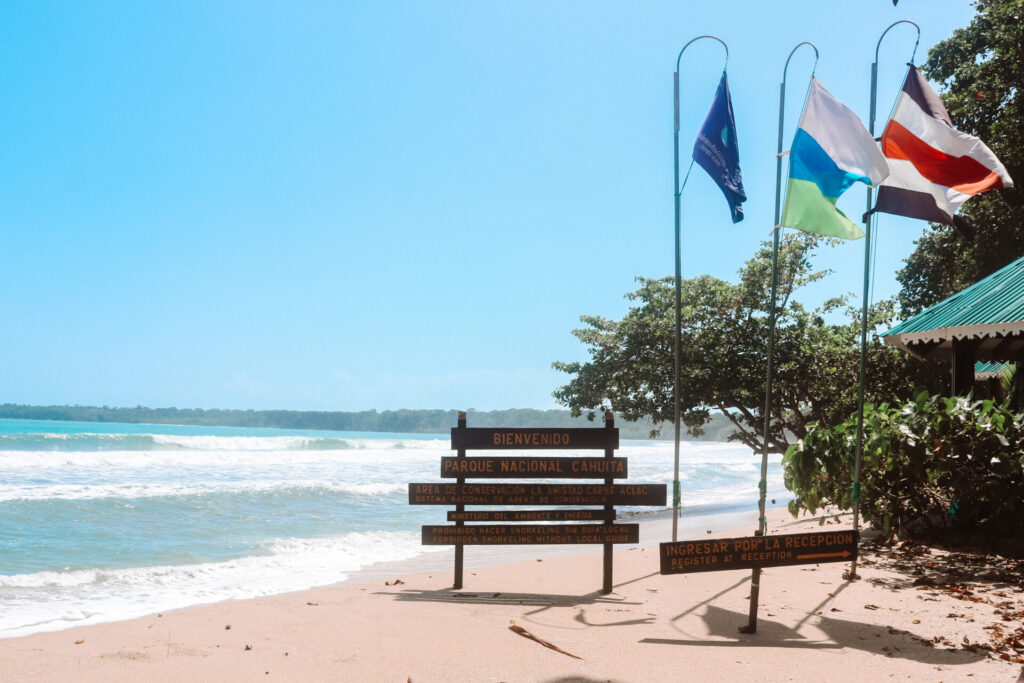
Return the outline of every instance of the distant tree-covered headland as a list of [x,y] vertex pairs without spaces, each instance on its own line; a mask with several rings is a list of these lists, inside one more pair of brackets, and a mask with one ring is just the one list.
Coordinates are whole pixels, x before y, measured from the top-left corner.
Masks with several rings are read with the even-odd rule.
[[[40,406],[9,404],[0,404],[0,418],[95,422],[139,423],[349,431],[445,434],[456,425],[458,410],[412,410],[340,412],[324,411],[198,409],[62,405]],[[598,426],[599,422],[590,422],[584,417],[572,417],[569,410],[508,409],[491,411],[468,411],[470,426],[493,427],[579,427]],[[628,422],[617,417],[617,426],[623,439],[647,439],[657,427],[648,419]],[[731,423],[723,417],[720,424],[706,425],[702,440],[725,440]]]

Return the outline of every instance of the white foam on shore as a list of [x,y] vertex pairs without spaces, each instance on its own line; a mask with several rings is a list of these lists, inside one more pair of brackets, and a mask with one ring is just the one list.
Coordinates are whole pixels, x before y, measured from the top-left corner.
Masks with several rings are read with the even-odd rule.
[[344,581],[352,571],[376,561],[396,561],[423,553],[419,534],[411,532],[380,532],[348,533],[334,538],[306,539],[280,539],[265,544],[264,553],[226,561],[191,565],[95,569],[0,576],[0,593],[5,608],[0,613],[0,639],[91,624],[129,619],[168,610],[232,599],[243,599],[296,591]]
[[[151,553],[136,561],[148,565],[181,561],[195,564],[117,568],[104,566],[121,561],[102,544],[66,562],[87,569],[60,572],[64,558],[5,567],[23,573],[0,577],[0,638],[136,617],[191,605],[281,593],[366,577],[370,564],[386,562],[451,571],[451,547],[421,547],[417,521],[428,513],[440,518],[440,508],[393,512],[403,504],[408,482],[440,480],[439,456],[452,454],[448,440],[346,439],[344,445],[324,439],[315,446],[286,445],[287,437],[198,437],[174,437],[159,448],[119,450],[0,450],[0,502],[8,509],[12,539],[25,528],[24,543],[59,536],[70,519],[86,533],[94,512],[99,520],[121,519],[122,508],[133,511],[124,517],[124,530],[133,532],[153,526],[172,536],[176,529],[186,529],[205,539],[229,538],[217,521],[225,516],[206,517],[206,504],[214,500],[223,514],[243,514],[255,508],[269,515],[268,525],[240,543],[253,545],[248,555],[233,560],[205,562]],[[742,503],[756,499],[760,459],[747,447],[732,444],[685,443],[680,457],[685,506]],[[629,458],[629,482],[672,484],[672,443],[625,442],[616,455]],[[574,552],[594,552],[599,546],[545,546],[467,547],[466,567]],[[411,530],[362,532],[312,539],[275,539],[267,537],[324,533],[321,510],[358,522],[352,529],[378,528],[380,511],[392,522]],[[650,521],[656,509],[619,507],[620,522],[642,521],[641,539],[665,540],[663,520]],[[770,497],[784,497],[777,457],[772,456],[768,479]],[[684,516],[683,525],[695,518],[694,534],[704,534],[719,513]],[[168,502],[183,523],[166,525]],[[313,511],[308,519],[294,516],[297,502]],[[146,548],[169,547],[159,539],[146,538]],[[559,451],[559,456],[594,455],[594,451]],[[82,502],[119,498],[111,505]],[[218,560],[223,555],[206,553],[201,559]],[[30,573],[41,566],[55,571]],[[505,455],[538,453],[509,451]],[[732,527],[749,525],[737,520]]]
[[247,480],[220,482],[176,483],[64,484],[0,486],[0,502],[14,500],[91,500],[108,498],[127,499],[184,496],[207,496],[213,494],[236,493],[292,493],[304,490],[308,492],[341,493],[355,496],[378,497],[401,495],[406,493],[407,485],[403,483],[375,482],[349,484],[310,479],[285,481],[275,480]]
[[215,450],[85,451],[0,451],[0,469],[13,471],[76,467],[85,468],[146,468],[176,466],[199,467],[235,467],[288,465],[337,464],[363,465],[370,461],[410,464],[436,462],[441,454],[438,449],[378,447],[371,449],[308,450]]

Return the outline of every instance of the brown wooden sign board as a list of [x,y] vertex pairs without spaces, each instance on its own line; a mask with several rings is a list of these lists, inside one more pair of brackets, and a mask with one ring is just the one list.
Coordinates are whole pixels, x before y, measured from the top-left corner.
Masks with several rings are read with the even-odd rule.
[[639,539],[639,524],[622,524],[602,525],[581,524],[577,525],[516,525],[422,526],[422,545],[528,545],[551,544],[622,544],[637,543]]
[[780,535],[660,543],[660,574],[671,574],[822,563],[852,561],[857,557],[858,532],[853,530]]
[[451,429],[451,449],[457,450],[536,449],[593,449],[604,450],[617,449],[619,445],[618,429],[570,428],[478,428],[456,427]]
[[519,479],[540,478],[579,479],[624,478],[628,477],[627,457],[583,457],[579,458],[565,457],[458,457],[446,456],[441,458],[441,477],[454,478],[515,478]]
[[447,511],[447,521],[452,522],[527,522],[550,521],[612,521],[616,519],[616,512],[612,510],[586,509],[579,510],[555,509],[551,510],[511,510],[489,511]]
[[467,484],[409,483],[409,503],[416,505],[564,505],[568,506],[615,505],[664,506],[667,498],[666,485],[659,484]]

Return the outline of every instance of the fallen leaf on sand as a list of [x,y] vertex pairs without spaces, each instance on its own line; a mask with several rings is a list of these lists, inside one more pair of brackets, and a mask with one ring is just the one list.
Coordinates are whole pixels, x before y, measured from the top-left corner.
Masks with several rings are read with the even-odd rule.
[[252,646],[247,644],[244,647],[244,651],[250,651],[252,650]]
[[225,626],[225,630],[229,630],[231,629],[231,625],[229,624]]
[[549,642],[539,638],[523,628],[515,624],[515,622],[510,620],[511,625],[507,628],[521,636],[534,641],[548,648],[565,655],[577,659],[583,659],[573,654],[568,652]]
[[318,606],[319,603],[311,602],[310,602],[305,603],[309,606]]
[[865,609],[874,610],[876,610],[880,608],[876,605],[872,604],[868,604],[864,606]]
[[75,643],[76,645],[84,643],[85,641],[84,639],[81,639],[74,641],[74,645]]
[[400,585],[406,583],[402,580],[400,579],[396,579],[393,581],[385,581],[385,585],[387,586],[391,586]]

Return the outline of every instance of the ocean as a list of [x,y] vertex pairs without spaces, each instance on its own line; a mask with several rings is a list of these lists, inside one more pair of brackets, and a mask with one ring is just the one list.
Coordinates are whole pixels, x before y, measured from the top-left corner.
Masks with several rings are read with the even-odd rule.
[[[445,523],[446,506],[408,506],[407,483],[440,481],[440,457],[451,454],[448,435],[401,434],[18,420],[0,420],[0,638],[129,618],[197,604],[275,594],[341,582],[360,569],[377,562],[412,560],[424,553],[451,549],[420,546],[420,525]],[[681,447],[681,482],[684,513],[695,514],[756,506],[760,459],[746,446],[711,442],[684,442]],[[671,493],[673,443],[626,440],[616,454],[629,458],[629,483],[665,483]],[[769,460],[768,497],[786,499],[778,455]],[[666,509],[618,507],[620,517],[668,514]]]

